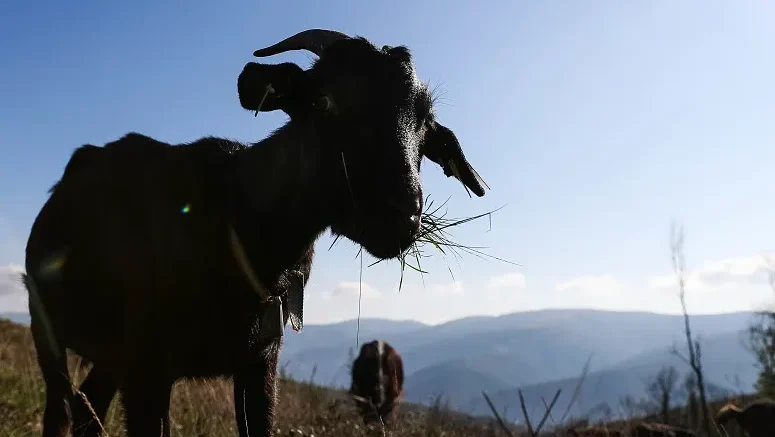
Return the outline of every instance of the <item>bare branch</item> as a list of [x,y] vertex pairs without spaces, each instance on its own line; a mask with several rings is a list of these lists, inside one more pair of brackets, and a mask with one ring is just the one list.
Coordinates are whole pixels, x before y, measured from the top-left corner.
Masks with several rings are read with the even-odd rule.
[[[683,358],[689,365],[696,377],[703,419],[702,424],[703,434],[707,435],[710,431],[710,415],[707,403],[707,399],[703,372],[701,362],[701,350],[699,341],[695,341],[691,331],[690,319],[688,313],[686,302],[685,257],[683,252],[684,238],[683,227],[674,222],[671,224],[671,242],[670,240],[672,266],[677,279],[679,290],[678,294],[684,319],[684,326],[688,351],[688,359]],[[675,356],[682,357],[675,348]]]
[[518,389],[518,393],[520,401],[521,408],[524,416],[525,422],[528,432],[531,437],[536,437],[532,427],[526,407],[523,394],[521,389]]
[[551,414],[551,411],[555,405],[561,393],[561,389],[558,389],[550,404],[546,409],[544,414],[541,420],[537,426],[535,430],[535,437],[539,434],[545,423],[547,419]]
[[670,349],[670,353],[675,356],[681,360],[686,364],[691,367],[691,364],[689,360],[682,352],[678,350],[676,346],[674,346]]
[[551,423],[556,425],[557,423],[554,419],[550,412],[551,409],[549,405],[546,401],[544,397],[542,395],[541,400],[545,408],[545,410],[549,412],[548,418],[553,422]]
[[562,423],[564,422],[572,407],[577,400],[582,386],[585,381],[588,374],[590,364],[593,354],[590,354],[583,368],[578,382],[574,390],[573,394],[569,403],[565,411],[561,417],[559,422]]
[[498,413],[494,405],[485,391],[481,391],[482,394],[489,407],[493,413],[497,421],[505,433],[510,437],[514,437],[513,433],[509,429],[501,417]]

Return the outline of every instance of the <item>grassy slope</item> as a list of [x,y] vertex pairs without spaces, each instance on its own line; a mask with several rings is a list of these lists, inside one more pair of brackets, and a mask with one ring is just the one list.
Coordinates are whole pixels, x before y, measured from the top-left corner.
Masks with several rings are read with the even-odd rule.
[[[35,358],[35,351],[28,328],[0,318],[0,435],[11,437],[40,435],[45,392]],[[365,427],[355,414],[345,393],[283,379],[279,389],[279,404],[276,436],[381,436],[383,431],[379,428]],[[236,436],[231,382],[227,380],[180,382],[174,387],[171,411],[172,435],[177,436]],[[385,431],[387,435],[402,436],[497,436],[492,421],[404,404],[395,425]],[[114,400],[104,427],[110,436],[123,435],[121,403]],[[71,360],[71,374],[76,385],[84,375],[78,374],[76,358]]]
[[[35,351],[28,328],[0,318],[0,436],[14,437],[40,435],[45,391],[35,359]],[[309,436],[383,436],[382,428],[366,427],[355,414],[345,393],[291,380],[282,379],[280,384],[276,435],[300,437]],[[231,382],[227,380],[181,382],[174,387],[171,411],[172,436],[236,436]],[[436,436],[440,437],[477,436],[505,436],[504,432],[496,427],[493,421],[450,412],[442,408],[427,408],[405,403],[400,408],[398,419],[394,425],[384,430],[384,436]],[[123,435],[121,403],[114,400],[104,427],[110,436]],[[672,411],[671,423],[683,423],[685,414],[682,408]],[[74,382],[78,383],[83,374],[79,374],[76,359],[71,359],[70,367]],[[609,428],[616,429],[626,426],[625,422],[608,423]],[[738,405],[749,403],[752,398],[734,399]],[[717,410],[721,402],[710,406],[712,412]],[[515,435],[521,435],[522,428],[514,427]],[[740,436],[737,430],[731,430],[730,437]],[[557,410],[552,416],[561,415]]]

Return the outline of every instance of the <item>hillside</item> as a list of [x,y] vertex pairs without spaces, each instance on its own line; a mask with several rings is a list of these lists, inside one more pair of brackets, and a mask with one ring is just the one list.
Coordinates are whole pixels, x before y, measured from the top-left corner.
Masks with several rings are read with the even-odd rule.
[[[464,360],[458,360],[428,367],[413,373],[406,379],[404,387],[407,400],[423,404],[428,404],[436,400],[435,393],[449,401],[449,407],[458,409],[462,406],[455,402],[459,399],[465,399],[473,392],[484,390],[488,392],[499,389],[507,383],[469,368]],[[422,397],[431,394],[432,397]],[[457,381],[451,385],[450,381]]]
[[[473,416],[447,410],[442,403],[429,408],[407,402],[402,403],[396,423],[384,429],[364,425],[354,413],[352,405],[344,392],[306,383],[296,382],[281,375],[276,435],[289,437],[336,436],[345,437],[368,436],[410,436],[455,437],[472,436],[493,437],[506,435],[492,419]],[[16,437],[39,435],[45,393],[35,360],[35,353],[28,327],[0,318],[0,424],[0,435]],[[226,379],[196,382],[181,382],[174,387],[171,405],[172,436],[210,436],[217,437],[236,436],[231,382]],[[453,395],[456,390],[490,390],[505,382],[496,380],[468,368],[463,360],[416,371],[407,381],[406,388],[411,392],[420,393],[424,383],[436,387],[451,379],[460,378],[461,383],[447,386]],[[122,410],[119,402],[114,401],[105,424],[106,431],[110,436],[123,435]],[[541,434],[546,437],[558,437],[569,422],[555,423],[562,410],[557,407],[547,426],[557,425],[556,434],[550,430]],[[495,399],[498,409],[508,415],[519,408],[519,403],[504,404]],[[671,423],[680,423],[685,414],[681,407],[671,412]],[[607,423],[612,430],[626,427],[640,419]],[[528,410],[534,413],[543,408],[530,400],[534,394],[530,393],[528,397]],[[78,363],[72,358],[69,366],[77,384],[80,374],[73,371]],[[515,435],[525,435],[522,426],[508,425]],[[714,411],[721,405],[717,403],[710,408]],[[734,432],[729,436],[740,437],[740,433]]]
[[[645,384],[652,377],[664,366],[674,366],[683,376],[688,370],[688,366],[677,357],[671,354],[667,346],[642,353],[619,364],[603,370],[590,372],[583,383],[578,399],[570,411],[573,415],[598,419],[591,413],[594,408],[605,404],[612,409],[614,414],[618,413],[619,401],[626,396],[643,397]],[[718,397],[725,397],[735,393],[750,393],[757,376],[752,357],[742,344],[742,332],[732,332],[709,337],[703,340],[703,362],[709,394]],[[561,397],[557,404],[559,409],[564,411],[570,399],[570,395],[578,384],[579,378],[575,377],[519,387],[527,399],[550,398],[560,388],[566,395]],[[516,392],[517,386],[491,394],[493,400],[502,405],[512,405],[519,401]],[[486,414],[490,410],[480,396],[472,396],[470,401],[460,410],[474,414]],[[685,400],[678,392],[675,399],[681,405]],[[509,419],[514,419],[520,416],[515,410]]]
[[[0,317],[0,435],[17,437],[40,435],[45,390],[37,366],[30,332],[28,328]],[[283,377],[280,381],[276,436],[333,436],[346,437],[383,435],[381,429],[364,425],[354,413],[351,403],[344,392],[293,381]],[[172,436],[236,436],[231,382],[226,379],[200,382],[181,382],[174,387],[171,408]],[[387,435],[404,436],[496,436],[495,423],[489,419],[476,418],[456,413],[404,403],[395,424],[386,430]],[[109,436],[123,435],[121,406],[117,398],[111,406],[105,426]],[[75,375],[74,382],[78,382],[78,374],[73,372],[77,361],[70,359],[71,374]]]
[[[434,326],[411,321],[363,319],[360,324],[360,343],[376,338],[390,342],[403,355],[407,383],[406,398],[429,406],[439,396],[462,412],[489,415],[490,411],[480,393],[484,389],[503,405],[516,405],[516,388],[520,388],[536,403],[542,397],[549,399],[559,387],[567,394],[558,401],[563,408],[576,384],[576,378],[587,360],[591,357],[590,373],[572,413],[585,415],[596,406],[605,403],[615,411],[622,396],[644,397],[644,382],[666,365],[674,365],[681,373],[686,370],[685,365],[667,352],[672,344],[684,345],[682,316],[635,312],[619,312],[588,310],[545,310],[510,314],[497,317],[470,317]],[[356,352],[356,320],[326,325],[307,325],[300,335],[288,329],[279,364],[293,379],[313,382],[336,388],[349,387],[348,365]],[[740,334],[750,321],[751,313],[693,316],[692,328],[703,340],[709,383],[727,390],[749,391],[756,376],[753,359],[743,347]],[[24,324],[27,314],[14,316]]]

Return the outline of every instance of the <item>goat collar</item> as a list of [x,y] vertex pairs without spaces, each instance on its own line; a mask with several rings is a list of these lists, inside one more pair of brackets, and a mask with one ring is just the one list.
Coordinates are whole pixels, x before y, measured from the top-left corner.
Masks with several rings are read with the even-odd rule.
[[230,240],[230,245],[234,257],[243,274],[252,287],[254,292],[259,296],[263,308],[259,321],[259,338],[264,339],[276,339],[282,337],[285,323],[281,297],[272,295],[264,285],[257,277],[246,255],[242,245],[233,226],[229,226]]
[[230,245],[233,255],[241,270],[253,289],[260,298],[262,303],[266,303],[273,298],[269,291],[257,277],[248,259],[238,236],[233,226],[229,226],[230,240]]

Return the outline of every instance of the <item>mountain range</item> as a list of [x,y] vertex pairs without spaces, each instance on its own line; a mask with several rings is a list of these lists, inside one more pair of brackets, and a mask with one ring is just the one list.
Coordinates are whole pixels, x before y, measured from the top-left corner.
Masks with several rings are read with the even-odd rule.
[[[548,402],[558,389],[562,390],[556,409],[562,412],[567,408],[585,363],[589,362],[589,369],[576,401],[570,410],[571,415],[591,415],[603,403],[615,411],[622,397],[645,398],[646,382],[665,366],[674,366],[683,377],[689,370],[688,365],[670,351],[673,346],[686,351],[683,316],[640,312],[620,312],[589,310],[544,310],[516,313],[495,317],[470,317],[432,326],[412,321],[365,319],[322,325],[308,325],[298,334],[288,328],[279,364],[288,376],[329,386],[349,387],[349,364],[358,351],[356,340],[361,344],[374,339],[382,339],[394,346],[403,357],[405,372],[405,396],[408,401],[430,404],[440,397],[452,407],[467,413],[490,415],[490,410],[480,392],[487,392],[494,404],[512,421],[521,416],[517,388],[522,390],[532,420],[538,420],[543,412],[543,399]],[[754,357],[745,347],[745,331],[752,319],[752,312],[691,316],[692,331],[700,338],[707,384],[715,390],[750,392],[757,377]],[[27,314],[0,315],[25,324],[30,322]]]

